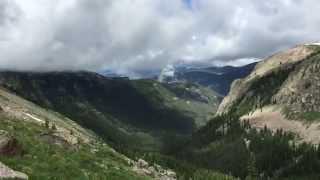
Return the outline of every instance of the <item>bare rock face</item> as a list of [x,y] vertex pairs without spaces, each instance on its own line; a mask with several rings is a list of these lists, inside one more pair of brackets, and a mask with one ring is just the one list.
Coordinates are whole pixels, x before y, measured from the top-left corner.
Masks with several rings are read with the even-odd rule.
[[288,78],[282,86],[280,91],[273,97],[274,101],[275,101],[279,104],[285,105],[290,111],[295,112],[320,112],[320,54],[319,57],[317,56],[312,59],[303,62],[296,68],[294,72],[292,72]]
[[7,156],[12,156],[21,155],[23,151],[21,146],[17,140],[17,139],[9,135],[9,133],[5,131],[0,131],[0,155]]
[[29,177],[25,174],[21,172],[15,171],[8,167],[2,163],[0,161],[0,179],[10,179],[23,180],[27,180],[28,178]]
[[316,52],[316,48],[311,45],[301,45],[294,48],[276,54],[272,56],[267,58],[256,65],[255,69],[252,71],[250,75],[243,79],[237,80],[233,82],[231,89],[228,95],[224,99],[220,105],[218,109],[217,114],[227,113],[235,102],[242,97],[246,95],[249,91],[250,86],[253,82],[262,78],[284,67],[292,65],[301,62],[311,55]]
[[136,162],[134,161],[129,163],[133,165],[133,171],[137,173],[138,174],[151,177],[154,179],[159,180],[176,180],[177,178],[177,176],[175,172],[171,170],[165,169],[160,166],[156,164],[152,165],[149,165],[149,163],[142,159],[140,159]]
[[143,168],[147,168],[149,166],[148,162],[144,161],[146,160],[140,159],[139,159],[137,163],[138,167]]

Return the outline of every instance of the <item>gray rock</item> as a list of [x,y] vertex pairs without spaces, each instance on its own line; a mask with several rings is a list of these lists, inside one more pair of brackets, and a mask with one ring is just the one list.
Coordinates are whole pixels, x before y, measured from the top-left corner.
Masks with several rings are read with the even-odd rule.
[[11,179],[24,180],[28,180],[28,176],[25,174],[24,173],[12,170],[12,169],[0,162],[0,179]]
[[143,168],[147,168],[149,166],[148,162],[144,161],[146,160],[140,159],[139,159],[137,163],[138,167]]

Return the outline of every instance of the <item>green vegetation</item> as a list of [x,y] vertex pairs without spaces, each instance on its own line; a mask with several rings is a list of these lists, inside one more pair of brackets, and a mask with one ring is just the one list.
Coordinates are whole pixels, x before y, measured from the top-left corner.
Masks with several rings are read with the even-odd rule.
[[[272,132],[266,128],[259,131],[250,127],[249,122],[241,122],[237,116],[229,114],[214,118],[209,124],[201,129],[187,142],[180,143],[181,146],[171,150],[171,156],[175,157],[186,164],[191,164],[197,168],[212,170],[227,174],[231,173],[234,177],[239,177],[243,179],[266,179],[270,178],[275,179],[311,179],[316,177],[317,180],[320,176],[320,149],[315,146],[307,144],[298,144],[294,143],[294,135],[280,130]],[[184,174],[188,177],[194,176],[194,174],[190,175],[187,169]]]
[[[202,123],[194,118],[208,111],[201,106],[195,108],[197,104],[212,106],[218,97],[214,95],[203,97],[195,92],[199,91],[210,94],[200,87],[190,84],[164,85],[151,80],[145,80],[133,81],[108,79],[91,73],[69,74],[60,73],[54,74],[4,74],[3,78],[8,79],[6,87],[27,99],[51,110],[56,111],[74,120],[82,126],[92,130],[105,141],[120,152],[132,158],[143,158],[151,164],[156,163],[166,168],[172,169],[177,172],[179,179],[221,179],[232,180],[237,178],[246,179],[319,179],[320,165],[320,149],[310,144],[296,144],[294,135],[280,130],[273,132],[266,128],[259,130],[252,128],[248,122],[240,121],[239,117],[253,110],[269,104],[273,104],[272,97],[279,89],[293,69],[294,65],[283,68],[253,81],[250,85],[248,93],[239,99],[230,112],[213,118],[204,127],[205,119]],[[45,122],[43,126],[31,125],[16,121],[3,119],[0,128],[8,131],[14,135],[22,145],[25,152],[21,157],[0,157],[0,160],[17,170],[24,172],[34,178],[70,178],[74,176],[78,179],[97,179],[105,177],[112,179],[140,179],[129,170],[123,159],[111,151],[108,147],[100,145],[84,145],[65,147],[45,142],[38,136],[43,132],[56,131],[53,125]],[[307,116],[312,119],[320,114],[314,113]],[[197,125],[202,127],[197,131]],[[97,150],[92,152],[92,146]]]
[[[1,77],[4,81],[3,86],[23,97],[45,108],[58,112],[75,121],[82,126],[95,132],[107,142],[118,150],[124,153],[128,151],[157,151],[163,147],[163,138],[169,134],[181,136],[189,136],[197,127],[206,123],[210,114],[218,104],[219,100],[212,91],[207,90],[197,86],[193,86],[192,92],[188,92],[185,88],[190,87],[189,85],[179,87],[179,92],[175,88],[171,88],[153,80],[140,80],[134,81],[106,78],[91,72],[32,73],[2,72]],[[200,90],[208,98],[206,102],[202,102],[199,94],[193,92]],[[183,97],[179,97],[178,94],[192,94],[193,96]]]
[[206,170],[196,170],[193,175],[192,179],[197,180],[235,180],[237,179],[231,176],[225,175],[224,175],[220,173],[214,173],[210,171]]
[[304,119],[308,121],[311,121],[320,120],[320,112],[306,112],[301,114],[302,119]]
[[[260,178],[265,179],[269,178],[276,179],[303,179],[318,178],[320,170],[320,149],[308,144],[295,144],[293,135],[284,132],[280,130],[274,133],[266,128],[260,131],[254,129],[246,122],[242,122],[234,115],[229,114],[214,118],[209,123],[194,134],[190,139],[175,137],[169,137],[173,143],[160,153],[154,152],[147,152],[143,153],[130,151],[137,157],[141,157],[147,160],[151,163],[157,163],[166,167],[172,168],[178,172],[179,179],[188,179],[190,178],[202,180],[210,179],[215,180],[221,179],[232,180],[237,178],[223,174],[229,174],[244,179],[256,179]],[[70,145],[67,148],[56,144],[51,144],[43,140],[40,135],[52,130],[46,128],[45,123],[41,126],[35,124],[13,119],[1,117],[0,129],[10,132],[21,144],[24,150],[22,156],[9,157],[1,156],[0,160],[14,169],[27,173],[31,179],[55,179],[59,178],[78,179],[100,179],[106,177],[109,179],[142,179],[132,173],[123,158],[116,154],[107,146],[98,143],[90,145],[81,144],[77,145]],[[251,142],[246,145],[246,141]]]
[[[184,178],[184,172],[188,172],[188,177],[192,177],[194,173],[198,168],[181,163],[173,157],[165,154],[175,147],[175,141],[184,142],[196,128],[196,122],[198,126],[203,125],[207,122],[208,115],[217,104],[220,99],[210,90],[197,85],[183,84],[172,87],[150,80],[144,80],[132,81],[106,78],[93,73],[84,72],[74,73],[28,73],[2,72],[1,77],[4,81],[3,86],[21,96],[51,111],[56,111],[69,118],[76,121],[80,125],[93,131],[119,152],[124,154],[134,159],[141,157],[152,162],[158,162],[164,165],[164,167],[171,167],[178,168],[179,177]],[[212,171],[204,170],[205,174],[201,176],[198,172],[197,177],[219,177],[220,175]],[[42,127],[48,131],[53,131],[56,129],[46,121]],[[4,160],[9,165],[20,164],[15,160],[10,164],[10,160]],[[66,152],[65,158],[69,157],[69,151],[64,151],[59,154],[61,157]],[[40,146],[41,142],[31,139],[30,143],[33,141]],[[82,164],[76,164],[75,167],[81,169]],[[48,155],[43,154],[50,162],[51,160]],[[78,152],[73,156],[79,156]],[[29,143],[26,147],[31,148]],[[22,169],[17,166],[17,170]],[[69,177],[67,173],[64,177]],[[221,177],[227,177],[222,174]],[[22,171],[28,173],[30,171]]]
[[138,80],[133,82],[134,86],[136,87],[138,91],[143,93],[145,97],[146,97],[158,107],[165,106],[170,108],[175,109],[187,116],[195,120],[195,125],[198,127],[205,125],[213,115],[213,113],[217,110],[219,102],[221,101],[221,97],[216,93],[208,88],[203,87],[199,85],[188,83],[164,84],[151,80]]
[[[157,150],[162,145],[161,138],[162,134],[173,133],[187,135],[191,133],[195,127],[195,123],[192,117],[185,115],[177,109],[166,106],[164,102],[166,99],[154,89],[148,88],[144,85],[144,82],[134,82],[126,80],[109,79],[94,73],[85,72],[71,73],[27,73],[3,72],[0,77],[5,80],[5,87],[23,97],[45,108],[58,112],[75,121],[82,126],[92,130],[114,147],[121,151],[129,149],[140,150]],[[154,81],[147,84],[152,87]]]
[[54,143],[49,143],[42,138],[41,139],[41,134],[49,133],[45,126],[46,125],[41,126],[36,124],[16,119],[13,119],[2,116],[0,118],[0,130],[8,131],[12,136],[16,138],[19,144],[21,144],[23,151],[22,155],[12,156],[0,156],[0,161],[14,169],[28,174],[30,179],[89,179],[104,179],[105,177],[116,180],[129,179],[139,180],[146,179],[138,176],[131,171],[127,163],[122,157],[111,150],[111,148],[101,143],[93,144],[82,144],[62,146]]

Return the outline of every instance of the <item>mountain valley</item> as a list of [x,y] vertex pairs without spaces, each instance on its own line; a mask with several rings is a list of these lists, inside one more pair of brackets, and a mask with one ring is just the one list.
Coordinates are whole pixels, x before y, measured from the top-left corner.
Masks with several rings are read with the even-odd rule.
[[61,177],[71,179],[102,179],[106,177],[110,179],[228,179],[317,179],[320,168],[320,150],[316,147],[320,142],[318,89],[320,49],[317,45],[300,45],[291,49],[275,54],[256,64],[251,64],[236,71],[232,68],[209,70],[237,74],[228,79],[239,78],[233,82],[229,94],[224,98],[209,85],[195,80],[203,78],[191,75],[195,70],[188,70],[181,76],[196,78],[191,80],[161,82],[151,79],[132,80],[118,77],[106,77],[97,73],[84,71],[66,72],[26,72],[4,71],[0,72],[0,105],[1,109],[0,138],[0,161],[6,165],[0,166],[0,172],[8,172],[6,178],[31,179],[53,179]]

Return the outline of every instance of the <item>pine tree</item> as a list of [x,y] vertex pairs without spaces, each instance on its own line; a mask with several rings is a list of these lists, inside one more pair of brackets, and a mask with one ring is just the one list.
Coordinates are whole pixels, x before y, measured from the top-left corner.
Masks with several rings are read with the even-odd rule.
[[51,128],[51,130],[56,131],[57,129],[56,125],[54,123]]
[[45,128],[48,129],[49,129],[49,122],[46,118],[45,120]]
[[248,177],[247,175],[246,180],[256,180],[258,176],[257,170],[256,167],[256,161],[254,153],[251,152],[250,155],[250,157],[248,161]]

